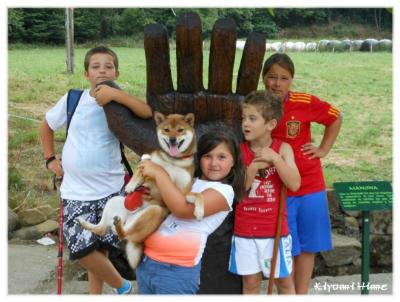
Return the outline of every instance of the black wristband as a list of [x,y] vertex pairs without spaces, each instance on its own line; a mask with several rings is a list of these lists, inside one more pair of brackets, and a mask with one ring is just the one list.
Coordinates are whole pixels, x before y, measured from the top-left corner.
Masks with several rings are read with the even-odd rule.
[[54,156],[50,156],[52,157],[49,157],[46,161],[45,165],[48,170],[48,164],[52,162],[52,161],[56,159],[56,157]]

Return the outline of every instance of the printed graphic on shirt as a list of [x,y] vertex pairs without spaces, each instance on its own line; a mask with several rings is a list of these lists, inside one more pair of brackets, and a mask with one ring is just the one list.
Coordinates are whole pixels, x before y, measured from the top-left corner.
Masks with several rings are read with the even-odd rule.
[[[276,168],[275,167],[271,167],[262,170],[262,173],[260,172],[257,174],[253,181],[248,197],[253,198],[261,198],[267,202],[275,202],[275,189],[271,180],[267,180],[269,176],[276,172]],[[263,177],[261,178],[260,174],[263,174]]]
[[294,138],[298,136],[300,133],[300,121],[295,121],[291,120],[286,122],[286,129],[287,131],[286,136],[290,138]]

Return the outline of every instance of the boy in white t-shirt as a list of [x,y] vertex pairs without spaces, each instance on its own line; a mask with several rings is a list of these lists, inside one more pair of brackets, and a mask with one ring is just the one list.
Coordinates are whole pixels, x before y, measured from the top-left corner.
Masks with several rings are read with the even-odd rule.
[[164,201],[171,213],[156,231],[144,241],[144,251],[145,257],[136,269],[136,275],[140,294],[196,294],[199,288],[201,260],[208,236],[218,228],[231,210],[234,197],[241,198],[244,194],[244,167],[242,163],[238,144],[233,134],[228,131],[210,131],[199,138],[196,163],[196,178],[192,187],[192,192],[201,192],[204,198],[204,219],[196,220],[194,216],[194,205],[185,201],[185,197],[175,185],[162,167],[150,161],[146,161],[140,164],[139,168],[142,169],[144,175],[154,178]]
[[55,173],[56,177],[63,179],[60,189],[63,206],[63,234],[67,241],[71,260],[78,259],[81,266],[88,270],[89,288],[89,294],[101,294],[104,282],[116,289],[117,294],[129,294],[132,290],[132,285],[128,280],[124,280],[107,257],[108,250],[118,247],[118,237],[111,232],[103,237],[99,237],[87,230],[83,230],[74,220],[78,216],[97,225],[105,205],[110,198],[119,194],[124,183],[124,171],[121,162],[120,142],[108,128],[105,113],[102,107],[113,100],[127,107],[138,116],[142,118],[149,118],[152,114],[151,108],[143,101],[122,91],[99,83],[116,80],[119,76],[118,65],[118,59],[113,50],[103,46],[99,46],[88,51],[84,60],[85,78],[90,82],[90,89],[84,90],[73,116],[68,131],[68,136],[63,147],[62,160],[55,154],[54,143],[54,131],[67,125],[67,93],[47,113],[40,126],[40,135],[44,151],[44,158],[46,162],[46,168]]

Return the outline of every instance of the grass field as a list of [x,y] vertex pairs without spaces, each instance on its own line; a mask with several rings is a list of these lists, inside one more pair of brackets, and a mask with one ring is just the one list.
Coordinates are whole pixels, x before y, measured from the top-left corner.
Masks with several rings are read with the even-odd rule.
[[[344,114],[344,121],[338,139],[331,152],[323,161],[326,180],[329,188],[335,181],[392,180],[392,53],[370,53],[352,52],[350,53],[294,53],[290,54],[296,65],[296,72],[293,89],[314,94],[340,108]],[[13,208],[23,203],[22,207],[38,203],[57,203],[58,196],[50,187],[50,175],[44,168],[40,143],[38,136],[38,122],[49,107],[53,105],[69,88],[84,88],[87,84],[83,76],[83,58],[87,49],[75,49],[75,72],[72,76],[66,73],[65,52],[64,48],[38,48],[34,49],[9,50],[8,55],[8,156],[9,206]],[[120,62],[120,77],[118,83],[127,91],[144,99],[146,88],[146,67],[144,50],[139,48],[112,48],[117,52]],[[242,52],[237,50],[234,72],[234,90]],[[322,127],[313,125],[314,143],[318,144],[321,138]],[[207,87],[208,51],[203,53],[205,87]],[[57,149],[61,151],[65,131],[56,133]],[[171,51],[171,63],[174,81],[176,77],[175,52]],[[134,161],[137,157],[132,153],[127,156]],[[26,117],[33,120],[20,119]],[[259,89],[263,88],[260,82]]]

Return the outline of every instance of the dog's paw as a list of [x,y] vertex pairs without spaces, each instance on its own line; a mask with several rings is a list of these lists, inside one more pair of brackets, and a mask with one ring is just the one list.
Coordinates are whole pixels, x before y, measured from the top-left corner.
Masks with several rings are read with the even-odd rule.
[[185,197],[187,202],[193,204],[196,202],[196,196],[194,195],[186,195]]
[[141,184],[135,180],[133,180],[129,182],[128,183],[125,187],[125,192],[128,193],[134,192],[139,186]]
[[113,222],[114,226],[116,226],[120,224],[121,220],[122,219],[118,216],[114,216],[113,218]]
[[125,187],[125,192],[127,193],[131,193],[131,192],[135,191],[136,187],[136,185],[132,183],[128,183]]
[[204,207],[199,205],[195,205],[194,213],[194,217],[195,216],[197,220],[201,220],[204,216]]
[[73,220],[79,225],[82,226],[84,224],[84,220],[82,218],[78,217]]

